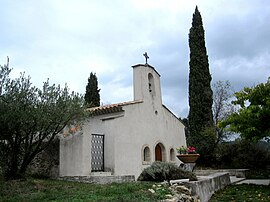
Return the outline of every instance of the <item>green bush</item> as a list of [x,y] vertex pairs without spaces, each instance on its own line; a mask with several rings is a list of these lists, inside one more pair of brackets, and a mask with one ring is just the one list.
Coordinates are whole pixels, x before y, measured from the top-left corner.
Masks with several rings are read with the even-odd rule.
[[259,169],[263,169],[268,168],[266,167],[270,165],[270,155],[269,148],[265,146],[266,142],[260,142],[256,144],[241,140],[235,140],[237,141],[224,143],[218,145],[216,152],[215,151],[216,157],[216,167],[221,168],[242,168]]
[[216,133],[215,129],[211,127],[207,127],[200,132],[202,133],[199,133],[193,136],[188,144],[188,145],[196,147],[196,151],[200,154],[200,156],[196,162],[197,167],[198,166],[205,167],[211,167],[213,164],[215,160],[214,155],[214,151],[216,143]]
[[186,171],[181,168],[177,167],[176,165],[172,163],[167,163],[158,161],[156,162],[155,162],[150,166],[144,169],[143,171],[138,178],[139,181],[166,181],[180,179],[187,179],[187,178],[192,181],[198,180],[194,173],[190,172],[191,171]]

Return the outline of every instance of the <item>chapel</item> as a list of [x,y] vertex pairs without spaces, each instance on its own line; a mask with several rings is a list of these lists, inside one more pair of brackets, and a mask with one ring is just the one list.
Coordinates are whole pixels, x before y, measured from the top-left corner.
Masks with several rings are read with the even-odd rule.
[[156,69],[147,63],[145,64],[139,64],[132,66],[133,70],[133,85],[134,97],[133,101],[119,103],[90,108],[92,116],[86,120],[82,127],[81,131],[68,137],[60,139],[60,176],[89,176],[96,172],[108,172],[114,175],[134,175],[136,179],[145,167],[150,165],[155,161],[172,162],[178,165],[181,163],[176,156],[177,153],[176,148],[182,146],[186,146],[186,141],[183,123],[165,106],[162,103],[162,99],[160,81],[160,76]]

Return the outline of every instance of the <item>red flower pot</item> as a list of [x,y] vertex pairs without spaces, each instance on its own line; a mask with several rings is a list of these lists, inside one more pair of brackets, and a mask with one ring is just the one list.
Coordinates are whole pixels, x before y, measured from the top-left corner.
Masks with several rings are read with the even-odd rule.
[[195,163],[197,159],[198,159],[200,155],[198,154],[178,154],[177,156],[179,160],[183,162],[184,163]]

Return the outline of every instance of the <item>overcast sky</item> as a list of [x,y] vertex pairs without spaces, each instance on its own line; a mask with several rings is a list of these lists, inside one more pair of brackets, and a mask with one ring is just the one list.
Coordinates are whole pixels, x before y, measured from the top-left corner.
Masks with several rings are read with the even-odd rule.
[[206,43],[212,77],[212,83],[221,80],[229,80],[236,91],[240,90],[245,86],[252,86],[261,82],[265,83],[270,75],[270,2],[265,0],[154,0],[13,0],[0,0],[0,64],[4,65],[9,57],[14,76],[18,76],[21,71],[31,76],[33,84],[40,87],[48,77],[52,83],[63,85],[67,83],[71,90],[84,94],[90,72],[95,72],[98,78],[102,103],[107,104],[133,100],[132,75],[132,65],[145,63],[143,53],[147,51],[150,58],[148,62],[160,73],[163,98],[163,103],[178,116],[186,117],[188,113],[188,90],[189,56],[188,35],[196,4],[202,16]]

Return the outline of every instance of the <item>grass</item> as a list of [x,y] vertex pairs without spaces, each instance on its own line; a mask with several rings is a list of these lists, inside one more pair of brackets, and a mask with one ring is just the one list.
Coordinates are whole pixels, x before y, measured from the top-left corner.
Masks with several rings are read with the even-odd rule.
[[243,184],[239,185],[232,185],[228,186],[224,189],[220,190],[214,194],[210,200],[210,202],[246,202],[250,201],[254,202],[265,201],[270,201],[270,186],[256,185],[252,185]]
[[31,178],[24,181],[7,181],[0,180],[0,201],[43,201],[137,201],[159,201],[166,198],[165,195],[170,193],[167,187],[162,187],[153,194],[147,190],[153,187],[153,183],[143,182],[144,183],[138,182],[128,183],[114,184],[104,185],[90,184],[75,182],[69,182],[57,180],[41,179],[37,179]]
[[[252,185],[243,184],[239,185],[232,185],[228,186],[224,189],[220,190],[213,195],[210,201],[211,202],[239,202],[237,201],[245,202],[250,201],[254,202],[261,201],[270,201],[270,186],[256,185]],[[270,179],[270,170],[268,169],[251,169],[248,173],[247,179]]]
[[[3,201],[15,202],[20,201],[92,201],[134,201],[138,202],[143,201],[159,201],[166,198],[166,194],[170,194],[168,187],[163,186],[153,189],[156,191],[153,195],[148,189],[152,189],[154,184],[149,182],[140,182],[113,184],[104,185],[80,183],[78,182],[71,182],[47,179],[29,178],[24,181],[12,180],[14,181],[5,181],[0,178],[0,202]],[[210,202],[244,202],[250,201],[254,202],[261,201],[270,201],[270,186],[252,185],[240,184],[242,185],[232,185],[228,186],[224,189],[220,190],[213,195]],[[268,176],[268,172],[257,171],[253,173],[258,179],[262,176]]]

